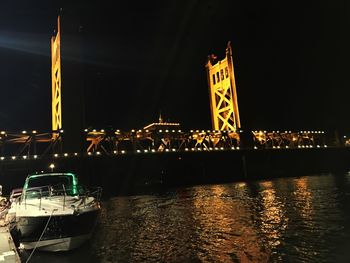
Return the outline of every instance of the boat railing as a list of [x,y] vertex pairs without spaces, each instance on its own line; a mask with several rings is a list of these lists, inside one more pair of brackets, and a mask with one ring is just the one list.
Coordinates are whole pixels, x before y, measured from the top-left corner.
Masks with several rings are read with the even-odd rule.
[[[101,201],[102,193],[102,187],[94,187],[88,188],[81,186],[75,187],[74,189],[66,188],[63,183],[60,187],[48,185],[49,186],[44,186],[28,188],[22,192],[22,194],[13,201],[20,204],[20,205],[24,204],[26,210],[27,208],[27,200],[38,199],[39,201],[38,207],[40,211],[42,208],[42,198],[50,198],[56,196],[63,196],[63,211],[66,206],[67,196],[77,197],[84,201],[79,206],[80,208],[83,204],[83,207],[90,206],[97,202]],[[31,201],[30,203],[31,207],[33,204]],[[94,199],[88,199],[92,197]],[[89,201],[87,204],[87,199]]]

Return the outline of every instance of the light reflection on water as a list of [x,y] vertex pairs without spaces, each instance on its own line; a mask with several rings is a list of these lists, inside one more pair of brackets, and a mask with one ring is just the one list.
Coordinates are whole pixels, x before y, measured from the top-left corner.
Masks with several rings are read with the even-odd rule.
[[37,253],[31,262],[74,262],[350,262],[350,252],[347,247],[350,240],[350,174],[343,175],[324,175],[295,178],[283,178],[263,181],[202,186],[178,189],[161,195],[151,195],[113,198],[104,203],[100,223],[90,244],[72,253],[60,254],[49,254]]

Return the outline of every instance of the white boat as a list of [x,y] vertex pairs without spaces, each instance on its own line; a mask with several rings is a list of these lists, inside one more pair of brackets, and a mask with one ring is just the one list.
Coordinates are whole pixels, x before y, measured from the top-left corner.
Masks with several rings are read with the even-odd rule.
[[34,174],[27,177],[20,196],[16,200],[12,201],[11,207],[8,212],[8,216],[12,221],[17,232],[20,242],[24,249],[36,249],[48,251],[67,251],[78,247],[90,238],[97,221],[101,208],[100,206],[101,188],[97,188],[88,190],[78,184],[76,175],[72,173],[47,173],[45,174]]

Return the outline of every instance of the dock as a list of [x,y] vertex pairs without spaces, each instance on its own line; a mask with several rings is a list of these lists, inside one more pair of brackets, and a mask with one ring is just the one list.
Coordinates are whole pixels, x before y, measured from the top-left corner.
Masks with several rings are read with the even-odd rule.
[[21,261],[15,245],[9,230],[8,226],[1,226],[0,229],[0,263],[4,262],[9,263],[20,263]]

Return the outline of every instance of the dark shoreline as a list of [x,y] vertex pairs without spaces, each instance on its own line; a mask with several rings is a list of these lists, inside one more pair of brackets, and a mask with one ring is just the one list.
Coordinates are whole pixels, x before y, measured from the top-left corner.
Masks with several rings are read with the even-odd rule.
[[165,190],[170,188],[195,185],[225,183],[239,181],[266,179],[280,177],[305,175],[314,173],[341,172],[349,170],[350,166],[350,149],[345,147],[329,147],[327,148],[268,149],[219,150],[210,152],[202,151],[127,154],[106,156],[102,155],[94,156],[50,158],[30,160],[9,160],[0,162],[0,183],[3,187],[3,194],[8,195],[13,188],[21,187],[26,176],[31,173],[47,171],[50,163],[54,163],[56,172],[64,171],[76,172],[83,183],[92,186],[101,186],[103,190],[103,197],[146,193]]

